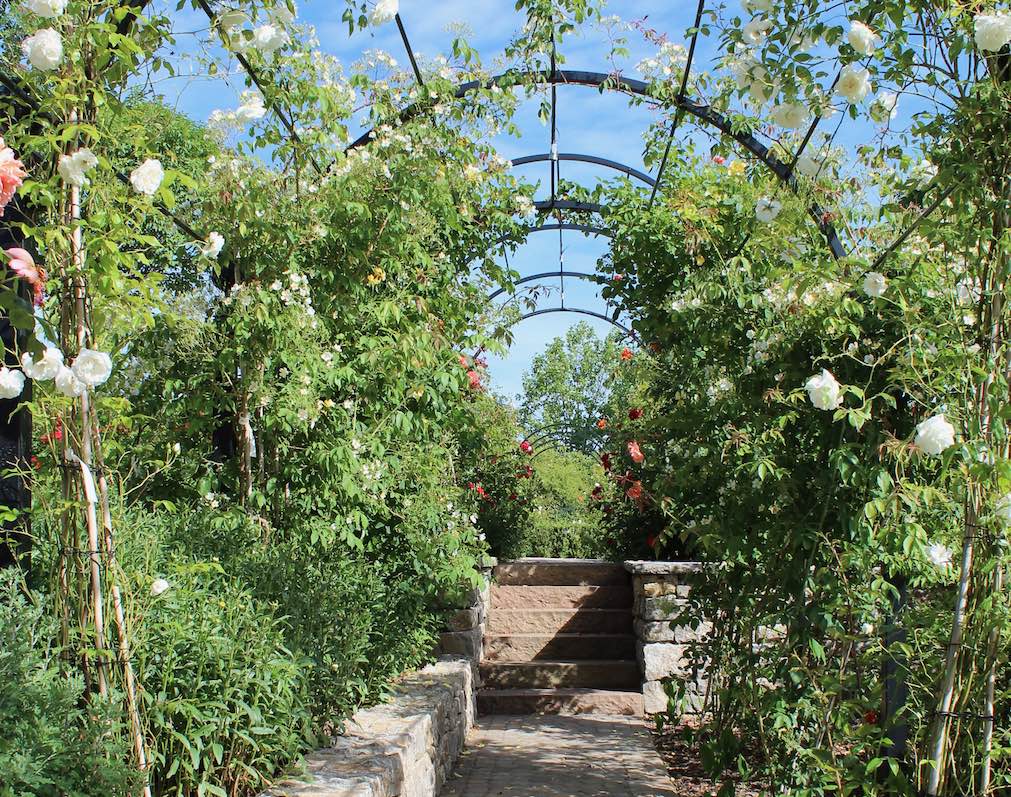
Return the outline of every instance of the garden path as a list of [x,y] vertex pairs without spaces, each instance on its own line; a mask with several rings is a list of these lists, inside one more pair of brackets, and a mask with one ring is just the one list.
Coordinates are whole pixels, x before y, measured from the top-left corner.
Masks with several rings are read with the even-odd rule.
[[468,736],[468,745],[450,779],[442,790],[442,797],[657,797],[676,794],[655,749],[646,722],[642,717],[592,715],[572,716],[536,715],[518,716],[494,715],[481,717]]

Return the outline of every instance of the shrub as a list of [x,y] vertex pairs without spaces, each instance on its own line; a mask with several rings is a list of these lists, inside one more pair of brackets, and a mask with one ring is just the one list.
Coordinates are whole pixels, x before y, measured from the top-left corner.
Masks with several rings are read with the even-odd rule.
[[85,701],[85,684],[79,676],[66,676],[60,669],[60,650],[55,644],[57,625],[37,595],[23,591],[18,573],[0,571],[0,796],[17,795],[57,795],[105,797],[129,793],[136,785],[137,775],[126,763],[130,758],[128,738],[112,706],[96,698]]
[[280,624],[268,606],[253,598],[247,590],[225,577],[220,568],[207,565],[176,566],[169,577],[170,589],[149,600],[141,631],[144,636],[136,654],[143,688],[148,732],[154,740],[152,785],[158,794],[231,796],[261,787],[293,761],[310,740],[306,677],[302,662],[285,647]]

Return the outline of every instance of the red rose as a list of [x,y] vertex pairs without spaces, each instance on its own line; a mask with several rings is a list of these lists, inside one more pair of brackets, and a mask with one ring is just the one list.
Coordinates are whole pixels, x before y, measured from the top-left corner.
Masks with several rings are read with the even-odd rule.
[[469,387],[473,390],[481,389],[481,376],[474,370],[468,370],[467,375],[469,383]]
[[528,440],[523,440],[519,447],[520,451],[528,455],[532,454],[533,450],[533,446],[531,444]]
[[606,418],[602,418],[597,421],[596,425],[598,429],[603,430],[607,429],[608,422]]
[[40,470],[42,466],[41,462],[37,456],[33,455],[30,460],[32,467],[37,470]]
[[621,359],[624,361],[630,361],[633,357],[633,353],[628,347],[624,347],[621,353]]
[[633,500],[639,500],[643,494],[643,489],[640,481],[634,481],[630,487],[626,491],[626,495]]
[[643,415],[643,410],[639,408],[633,408],[629,410],[628,415],[629,419],[633,421],[640,419]]
[[615,274],[613,277],[613,281],[617,282],[621,282],[624,278],[624,274]]
[[601,464],[605,472],[609,472],[611,468],[611,458],[610,454],[605,452],[601,457]]
[[879,717],[878,716],[878,712],[874,710],[868,710],[864,715],[864,719],[866,723],[870,725],[877,725]]

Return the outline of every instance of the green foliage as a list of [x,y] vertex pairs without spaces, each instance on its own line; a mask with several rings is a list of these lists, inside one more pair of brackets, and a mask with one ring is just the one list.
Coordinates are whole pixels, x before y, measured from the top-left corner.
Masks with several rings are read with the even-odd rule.
[[601,507],[603,483],[607,481],[603,471],[595,458],[577,451],[562,450],[541,452],[534,460],[535,484],[530,526],[525,535],[525,555],[532,556],[571,558],[607,558],[615,552],[606,544]]
[[541,354],[535,356],[530,368],[523,376],[523,394],[520,399],[519,421],[527,431],[546,430],[549,438],[563,441],[571,448],[589,453],[601,436],[597,427],[598,420],[615,415],[624,404],[628,385],[622,380],[619,355],[624,345],[618,333],[612,333],[601,341],[590,324],[581,322],[567,329],[565,336],[553,339]]
[[121,718],[105,700],[84,704],[85,684],[80,675],[67,675],[68,662],[61,658],[61,650],[56,646],[57,622],[38,594],[26,592],[17,571],[0,572],[0,750],[0,795],[11,797],[17,795],[86,797],[128,793],[136,788],[136,773],[127,765],[128,735]]
[[254,599],[248,591],[215,567],[197,564],[173,566],[166,574],[171,587],[148,602],[136,664],[144,685],[146,725],[155,742],[152,786],[160,794],[215,794],[219,797],[262,788],[297,756],[309,739],[309,713],[306,705],[307,673],[302,662],[284,646],[281,621],[272,618],[269,607]]

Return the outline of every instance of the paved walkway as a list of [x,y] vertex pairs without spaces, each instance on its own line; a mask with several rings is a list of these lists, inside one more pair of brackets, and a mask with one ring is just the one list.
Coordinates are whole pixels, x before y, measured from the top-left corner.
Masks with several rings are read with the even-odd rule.
[[644,719],[635,717],[579,716],[548,716],[484,716],[469,733],[466,750],[439,797],[656,797],[676,794],[656,752]]

